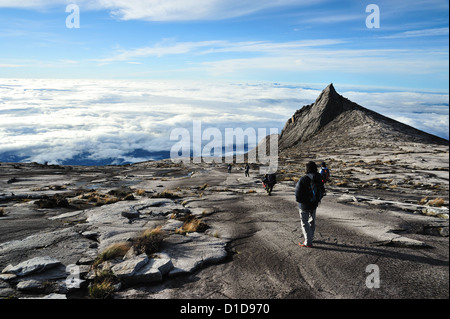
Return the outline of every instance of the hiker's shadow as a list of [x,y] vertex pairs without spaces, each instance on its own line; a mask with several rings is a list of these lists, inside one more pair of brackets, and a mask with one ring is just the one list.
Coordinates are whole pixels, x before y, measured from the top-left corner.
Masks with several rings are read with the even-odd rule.
[[336,243],[319,240],[314,242],[314,248],[312,249],[318,250],[335,251],[343,253],[371,255],[381,257],[421,263],[436,266],[449,266],[448,260],[443,260],[434,258],[427,256],[422,256],[418,254],[414,254],[405,252],[405,249],[417,250],[428,249],[433,249],[431,248],[404,248],[400,251],[402,247],[382,246],[362,246]]

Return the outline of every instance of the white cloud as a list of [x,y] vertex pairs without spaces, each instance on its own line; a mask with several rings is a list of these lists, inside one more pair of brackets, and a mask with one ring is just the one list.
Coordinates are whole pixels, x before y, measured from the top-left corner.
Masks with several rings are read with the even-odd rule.
[[[170,140],[171,129],[184,127],[192,130],[193,120],[202,120],[202,128],[215,127],[223,133],[226,128],[278,128],[280,132],[287,119],[298,109],[313,102],[324,87],[317,85],[307,89],[300,85],[283,85],[268,83],[198,82],[172,81],[27,80],[0,79],[0,155],[9,152],[19,154],[30,161],[57,163],[81,154],[89,154],[89,159],[94,160],[113,158],[127,159],[131,161],[144,160],[137,155],[126,155],[140,149],[151,151],[169,150],[176,143]],[[340,89],[339,85],[335,84],[339,93],[364,106],[432,133],[448,138],[448,94],[403,92],[369,92],[362,90]]]
[[243,53],[266,54],[281,54],[290,52],[294,54],[306,48],[315,47],[328,46],[343,43],[343,40],[328,39],[310,40],[281,42],[259,41],[254,41],[232,42],[224,40],[215,40],[191,42],[178,42],[173,39],[165,39],[152,46],[126,50],[120,48],[115,54],[110,57],[96,60],[98,62],[106,63],[118,61],[125,61],[133,59],[151,57],[161,57],[169,55],[181,55],[189,53],[196,55],[201,55],[225,53],[230,53],[234,52]]
[[160,57],[168,55],[186,54],[192,52],[201,48],[214,46],[220,43],[222,41],[210,41],[188,42],[175,42],[169,39],[165,39],[151,47],[146,47],[128,50],[120,49],[119,48],[118,52],[111,57],[96,60],[99,62],[105,63],[119,61],[126,61],[132,59],[150,57]]
[[15,68],[24,67],[24,65],[22,64],[0,64],[0,68]]
[[336,71],[345,74],[351,73],[366,74],[384,74],[385,76],[403,74],[429,74],[440,73],[448,68],[448,51],[400,50],[381,49],[351,50],[323,48],[316,49],[308,48],[300,49],[287,49],[257,57],[240,58],[216,60],[211,62],[205,62],[201,64],[205,70],[215,75],[231,74],[237,72],[244,73],[248,70],[269,70],[289,72],[308,72],[325,71],[329,72]]
[[36,9],[41,10],[74,3],[79,5],[80,9],[89,10],[97,10],[102,9],[109,10],[112,15],[122,20],[174,21],[209,20],[219,20],[243,16],[265,10],[283,7],[294,6],[304,6],[324,2],[324,0],[305,0],[300,2],[296,0],[227,0],[148,0],[144,1],[140,0],[80,0],[76,1],[62,0],[0,0],[0,7]]
[[365,13],[363,12],[359,14],[341,14],[330,12],[326,13],[318,14],[317,17],[303,19],[301,22],[303,23],[312,24],[330,24],[346,22],[353,21],[359,21],[357,20],[364,21],[365,19]]
[[[202,71],[214,76],[245,74],[250,70],[272,70],[278,72],[297,72],[334,71],[346,74],[350,73],[396,75],[402,74],[406,75],[439,74],[448,69],[448,50],[442,49],[427,50],[415,49],[342,49],[336,46],[346,42],[339,39],[324,39],[280,42],[266,41],[249,41],[235,42],[224,40],[217,40],[190,42],[178,42],[172,39],[166,39],[153,46],[127,50],[121,49],[109,57],[94,60],[102,65],[119,61],[135,61],[136,59],[159,58],[170,55],[181,55],[188,56],[191,62],[174,69],[173,71]],[[196,58],[207,55],[212,56],[203,62],[197,62]],[[230,53],[239,53],[240,58],[229,58]]]
[[409,38],[422,37],[443,36],[448,36],[449,34],[449,29],[448,27],[446,28],[437,28],[418,30],[409,31],[398,33],[392,35],[381,37],[384,38],[390,39]]
[[301,2],[294,0],[261,0],[257,1],[251,0],[211,0],[207,1],[197,0],[149,0],[145,1],[131,0],[100,0],[99,3],[105,8],[110,9],[113,15],[124,20],[129,20],[170,21],[209,20],[219,20],[242,16],[265,10],[282,7],[294,6],[303,6],[323,2],[323,0],[305,0]]
[[150,151],[170,150],[173,143],[169,139],[171,129],[178,127],[192,128],[193,119],[201,119],[204,125],[222,128],[235,126],[274,127],[281,126],[291,111],[282,102],[277,106],[276,113],[271,109],[261,114],[261,109],[265,104],[259,100],[271,97],[280,99],[276,88],[268,87],[268,91],[253,90],[245,85],[171,82],[133,81],[36,80],[0,80],[0,153],[11,152],[24,155],[31,161],[57,163],[85,152],[89,153],[92,159],[129,157],[125,155],[138,149]]

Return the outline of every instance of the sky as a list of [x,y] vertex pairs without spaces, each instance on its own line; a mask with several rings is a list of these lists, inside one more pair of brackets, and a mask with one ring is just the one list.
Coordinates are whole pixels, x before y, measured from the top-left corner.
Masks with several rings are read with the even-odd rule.
[[0,0],[0,154],[14,159],[59,162],[81,154],[94,158],[129,157],[138,149],[155,151],[167,148],[170,128],[189,125],[196,118],[221,128],[233,126],[274,127],[282,128],[287,118],[304,105],[312,103],[326,85],[333,82],[338,92],[359,104],[426,131],[448,139],[449,39],[449,0],[370,0],[303,0],[147,0],[86,0],[74,1],[52,0]]

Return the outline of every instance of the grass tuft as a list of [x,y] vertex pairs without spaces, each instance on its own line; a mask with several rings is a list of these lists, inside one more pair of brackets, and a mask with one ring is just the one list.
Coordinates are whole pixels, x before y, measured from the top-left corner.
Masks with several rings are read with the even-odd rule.
[[161,226],[151,229],[144,230],[141,235],[133,240],[133,246],[138,252],[143,253],[150,255],[155,253],[159,251],[162,242],[164,238],[164,235]]
[[440,207],[444,206],[445,202],[443,198],[438,198],[428,201],[428,205],[436,207]]
[[183,226],[179,228],[176,229],[176,233],[180,234],[184,234],[192,232],[205,232],[209,227],[208,225],[196,217],[192,215],[184,216],[181,220],[185,221],[184,222]]
[[110,271],[101,271],[97,272],[96,276],[93,281],[88,288],[89,292],[89,297],[93,299],[106,299],[110,298],[112,294],[115,290],[115,286],[118,282],[118,278]]
[[129,242],[118,242],[120,243],[115,243],[111,245],[108,247],[98,255],[93,264],[94,269],[95,268],[104,261],[109,260],[120,257],[123,257],[131,247],[131,243]]

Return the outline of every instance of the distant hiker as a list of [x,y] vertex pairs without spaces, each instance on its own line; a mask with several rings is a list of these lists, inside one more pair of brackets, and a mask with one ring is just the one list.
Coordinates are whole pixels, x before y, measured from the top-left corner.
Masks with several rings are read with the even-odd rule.
[[250,167],[248,163],[247,163],[245,167],[245,177],[249,177],[249,171]]
[[269,196],[270,196],[274,186],[277,183],[276,178],[276,174],[274,173],[270,173],[272,174],[265,174],[263,180],[263,185],[265,189]]
[[302,231],[305,239],[303,243],[299,243],[300,246],[305,247],[312,247],[316,225],[316,210],[322,198],[325,194],[325,190],[321,175],[317,171],[317,165],[312,161],[307,163],[306,168],[306,175],[302,176],[296,185],[295,194],[296,200],[299,204],[299,209],[301,221]]
[[329,182],[330,180],[330,171],[328,167],[327,167],[325,162],[322,162],[321,164],[321,168],[319,172],[321,174],[322,178],[322,182],[325,183]]
[[232,167],[231,163],[230,165],[229,163],[227,169],[229,174],[230,172],[231,174]]

